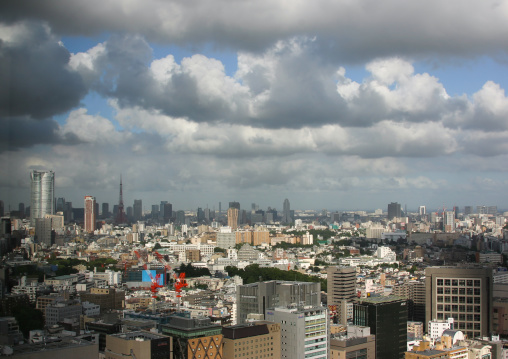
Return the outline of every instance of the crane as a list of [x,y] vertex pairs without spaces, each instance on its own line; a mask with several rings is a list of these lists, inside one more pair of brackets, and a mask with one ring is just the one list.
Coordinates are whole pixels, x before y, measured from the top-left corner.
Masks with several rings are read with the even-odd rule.
[[185,273],[183,272],[181,272],[177,278],[176,273],[175,275],[175,279],[176,279],[174,287],[177,294],[176,296],[178,299],[178,311],[180,310],[181,294],[182,288],[187,287],[188,285],[185,280]]
[[151,279],[151,283],[150,290],[152,294],[152,298],[153,312],[154,314],[156,311],[156,303],[157,293],[159,288],[163,287],[163,286],[160,282],[160,274],[156,274],[156,277],[154,278],[151,272],[148,268],[145,261],[142,258],[139,252],[138,251],[134,251],[135,255],[137,256],[138,260],[142,265],[145,271]]
[[165,278],[170,278],[168,277],[174,273],[174,272],[171,267],[161,254],[156,251],[155,250],[155,255],[159,262],[161,262],[164,266],[167,277]]

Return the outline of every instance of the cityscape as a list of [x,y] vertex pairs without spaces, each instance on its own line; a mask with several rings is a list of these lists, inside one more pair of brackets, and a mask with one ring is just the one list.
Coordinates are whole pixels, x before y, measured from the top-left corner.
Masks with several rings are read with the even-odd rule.
[[384,1],[354,0],[289,1],[69,0],[3,0],[0,11],[0,357],[20,358],[179,359],[508,359],[508,86],[508,0]]
[[40,358],[71,355],[81,358],[240,358],[504,358],[508,356],[508,325],[504,315],[508,310],[508,212],[501,212],[496,205],[466,206],[429,212],[424,204],[412,212],[396,201],[372,212],[360,211],[297,210],[292,208],[290,199],[284,199],[280,210],[273,208],[261,209],[254,202],[245,210],[238,201],[219,203],[219,211],[198,208],[194,211],[175,209],[169,201],[153,204],[150,211],[144,210],[142,199],[136,199],[131,207],[124,204],[123,178],[119,180],[117,204],[101,203],[92,195],[86,195],[79,205],[56,196],[56,172],[33,170],[30,174],[30,204],[19,203],[18,209],[7,211],[1,200],[0,266],[1,302],[0,331],[2,354],[21,358],[31,355]]

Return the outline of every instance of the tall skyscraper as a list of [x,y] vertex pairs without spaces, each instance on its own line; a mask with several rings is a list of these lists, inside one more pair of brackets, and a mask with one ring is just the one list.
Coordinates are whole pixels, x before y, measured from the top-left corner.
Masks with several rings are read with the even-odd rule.
[[390,202],[392,203],[388,204],[388,220],[390,220],[396,217],[401,217],[401,206],[399,203],[395,202]]
[[365,326],[370,327],[371,334],[376,335],[376,359],[402,359],[406,356],[404,354],[407,349],[407,309],[406,300],[398,297],[390,296],[383,296],[360,299],[355,303],[353,308],[354,314],[354,325]]
[[493,293],[493,284],[492,269],[487,267],[466,266],[450,267],[429,267],[425,268],[426,306],[426,320],[444,320],[454,317],[454,329],[463,331],[470,338],[481,336],[489,336],[492,331]]
[[56,203],[56,207],[55,211],[58,212],[64,212],[65,208],[65,198],[61,197],[58,197]]
[[135,221],[138,221],[142,219],[142,214],[143,216],[142,209],[142,201],[141,199],[137,200],[135,198],[133,208],[133,216]]
[[289,200],[286,198],[283,203],[283,210],[282,223],[287,224],[291,223],[292,221],[291,215],[290,204]]
[[37,171],[35,170],[31,172],[31,202],[30,209],[31,225],[35,227],[35,220],[38,218],[43,218],[47,214],[54,214],[54,208],[55,204],[54,197],[54,183],[55,175],[53,171]]
[[231,207],[230,209],[229,207],[227,214],[228,222],[228,226],[232,228],[234,231],[238,226],[238,215],[239,211],[237,208]]
[[102,203],[102,218],[108,218],[110,216],[109,209],[109,203]]
[[352,319],[352,300],[357,297],[356,288],[356,267],[336,266],[331,266],[327,268],[328,305],[335,306],[335,310],[337,318],[340,323],[345,325],[348,321],[348,319]]
[[84,199],[84,231],[88,233],[93,233],[95,230],[95,225],[97,216],[96,209],[96,201],[95,197],[91,196],[85,196]]

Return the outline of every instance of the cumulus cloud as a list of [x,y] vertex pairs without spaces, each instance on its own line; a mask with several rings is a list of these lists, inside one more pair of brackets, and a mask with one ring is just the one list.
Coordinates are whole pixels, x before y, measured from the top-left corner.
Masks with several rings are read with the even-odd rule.
[[351,2],[346,0],[337,1],[325,0],[318,6],[310,2],[297,2],[288,7],[287,2],[280,0],[233,3],[223,0],[193,6],[194,3],[175,1],[162,2],[154,0],[125,2],[121,0],[104,1],[92,0],[84,4],[79,1],[65,1],[49,0],[42,3],[35,3],[25,0],[7,0],[2,3],[2,15],[9,20],[31,17],[48,21],[58,32],[68,34],[99,34],[105,32],[138,33],[155,42],[184,44],[214,43],[224,46],[252,51],[258,51],[296,34],[317,37],[316,49],[330,58],[353,60],[365,60],[392,55],[420,55],[440,53],[467,55],[490,52],[495,53],[500,45],[507,49],[507,3],[494,0],[466,2],[458,0],[444,2],[437,0],[414,2],[392,0],[375,3],[364,0]]
[[51,33],[49,29],[39,23],[26,22],[0,26],[0,77],[3,81],[0,85],[0,116],[7,117],[27,116],[38,119],[47,118],[64,112],[76,106],[85,95],[87,90],[79,74],[71,70],[68,65],[70,54]]

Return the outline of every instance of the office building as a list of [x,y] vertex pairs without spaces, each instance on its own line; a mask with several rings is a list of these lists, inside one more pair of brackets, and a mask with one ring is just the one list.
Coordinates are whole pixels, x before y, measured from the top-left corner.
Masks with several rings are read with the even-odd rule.
[[288,199],[285,199],[283,203],[282,224],[288,224],[292,223],[291,212],[290,207],[290,203]]
[[95,197],[91,196],[85,196],[84,199],[84,231],[88,233],[93,233],[95,230],[95,226],[97,217],[96,206],[96,201]]
[[106,359],[135,358],[157,359],[162,358],[169,358],[172,351],[172,338],[167,336],[145,331],[134,331],[130,332],[106,335],[106,345],[104,354]]
[[138,200],[136,199],[134,200],[133,209],[133,215],[134,221],[138,221],[142,219],[143,215],[142,206],[142,200]]
[[239,211],[238,209],[234,207],[230,207],[227,212],[228,225],[232,230],[236,230],[238,226],[238,217]]
[[67,300],[65,301],[61,301],[50,304],[45,308],[45,320],[46,326],[50,327],[65,319],[72,318],[79,318],[82,313],[82,305],[79,301],[71,300]]
[[392,203],[388,204],[388,217],[387,215],[388,220],[392,220],[393,218],[397,218],[401,217],[401,206],[399,203],[395,202],[390,202]]
[[316,282],[276,281],[278,280],[259,282],[244,285],[237,286],[237,320],[238,324],[244,324],[247,318],[247,315],[252,313],[265,315],[267,309],[280,306],[288,306],[294,304],[302,305],[319,306],[321,302],[321,290],[320,283]]
[[281,352],[280,359],[300,359],[311,358],[315,359],[328,358],[328,338],[329,326],[328,311],[325,307],[319,306],[295,306],[283,307],[280,306],[266,310],[266,320],[280,324],[281,330],[281,342],[280,346]]
[[342,333],[332,334],[330,340],[330,359],[375,359],[375,336],[370,334],[370,327],[363,327],[348,325],[347,328],[347,333]]
[[198,318],[190,318],[190,313],[186,312],[182,312],[173,315],[168,318],[168,323],[161,325],[162,334],[173,337],[173,359],[220,359],[224,358],[223,353],[223,343],[222,326],[218,324],[212,324],[210,318],[206,317]]
[[30,211],[31,225],[34,226],[36,218],[44,218],[44,214],[55,214],[54,208],[55,204],[54,195],[54,185],[55,175],[53,171],[37,171],[35,170],[31,172],[31,198]]
[[266,321],[257,321],[247,324],[222,327],[223,340],[224,344],[223,349],[224,358],[243,358],[247,359],[260,358],[264,358],[277,359],[281,358],[281,333],[280,324]]
[[229,227],[221,227],[220,231],[217,233],[217,237],[216,244],[217,242],[217,247],[225,249],[232,248],[234,248],[236,244],[236,233],[233,233],[231,228]]
[[407,309],[406,300],[393,296],[383,296],[358,299],[354,304],[354,320],[353,318],[354,325],[361,326],[369,326],[371,334],[376,335],[376,359],[402,359],[407,348]]
[[419,206],[419,215],[421,216],[425,216],[426,214],[426,206]]
[[52,218],[37,218],[35,222],[35,238],[38,243],[44,243],[48,248],[55,243],[56,234],[52,227]]
[[487,267],[479,267],[475,266],[463,267],[429,267],[425,269],[426,283],[426,320],[445,320],[449,318],[454,318],[454,329],[460,330],[470,338],[481,336],[488,336],[492,331],[493,293],[493,285],[492,269]]
[[336,266],[329,266],[327,270],[328,305],[333,307],[336,313],[339,323],[346,324],[349,318],[348,309],[351,305],[352,300],[357,297],[356,286],[356,267]]
[[408,305],[408,321],[416,321],[424,323],[426,322],[425,311],[425,299],[426,295],[425,288],[425,282],[423,281],[414,280],[393,286],[392,294],[403,298],[407,299]]
[[464,209],[464,215],[469,215],[474,213],[473,210],[473,206],[465,206]]

